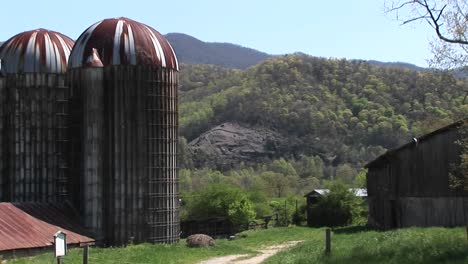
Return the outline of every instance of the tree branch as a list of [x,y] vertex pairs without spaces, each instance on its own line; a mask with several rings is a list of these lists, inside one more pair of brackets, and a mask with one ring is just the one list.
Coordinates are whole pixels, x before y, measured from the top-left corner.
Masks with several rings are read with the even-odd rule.
[[439,24],[439,20],[446,6],[446,5],[440,10],[438,15],[436,19],[433,13],[435,10],[429,7],[427,0],[423,0],[423,2],[419,1],[414,1],[414,2],[419,4],[424,7],[429,15],[430,21],[429,22],[433,25],[437,35],[439,39],[440,39],[446,42],[456,44],[468,45],[468,41],[458,38],[449,38],[445,36],[441,33],[441,24]]
[[403,25],[406,24],[419,20],[424,19],[428,20],[427,19],[431,17],[424,15],[419,17],[418,17],[403,21],[402,25],[403,23]]

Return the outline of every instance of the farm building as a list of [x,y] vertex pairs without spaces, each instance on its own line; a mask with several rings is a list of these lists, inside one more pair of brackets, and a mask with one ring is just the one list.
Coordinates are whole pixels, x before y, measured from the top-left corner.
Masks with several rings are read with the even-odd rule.
[[[63,208],[71,208],[82,236],[104,245],[121,245],[133,242],[171,243],[179,240],[180,232],[177,166],[178,108],[178,63],[172,47],[160,33],[148,26],[126,18],[104,19],[85,30],[75,43],[69,38],[59,33],[42,29],[24,32],[9,39],[0,48],[0,202],[4,202],[0,208],[0,216],[11,212],[11,206],[21,209],[25,207],[49,208],[51,204],[63,215],[68,215]],[[40,219],[51,225],[49,219]],[[0,246],[4,239],[0,235]]]
[[30,203],[26,202],[18,203],[10,203],[4,202],[0,204],[0,259],[4,258],[31,255],[48,250],[53,247],[54,239],[53,234],[59,231],[64,232],[67,236],[67,245],[70,247],[75,247],[94,244],[94,239],[84,235],[86,232],[76,220],[79,219],[76,214],[75,210],[66,203]]
[[468,214],[464,201],[468,196],[466,192],[452,188],[449,179],[449,174],[453,167],[460,159],[461,147],[454,142],[461,138],[460,128],[467,125],[468,119],[465,119],[434,131],[396,149],[389,151],[366,165],[368,169],[367,180],[369,211],[369,224],[382,229],[416,226],[452,226],[463,225],[465,221],[464,215]]

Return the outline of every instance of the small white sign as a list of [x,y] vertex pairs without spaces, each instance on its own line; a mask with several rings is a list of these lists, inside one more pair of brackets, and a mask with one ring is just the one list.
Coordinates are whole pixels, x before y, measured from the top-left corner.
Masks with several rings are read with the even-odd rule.
[[66,236],[66,234],[61,231],[59,231],[54,235],[55,253],[55,257],[58,257],[65,256],[67,251]]

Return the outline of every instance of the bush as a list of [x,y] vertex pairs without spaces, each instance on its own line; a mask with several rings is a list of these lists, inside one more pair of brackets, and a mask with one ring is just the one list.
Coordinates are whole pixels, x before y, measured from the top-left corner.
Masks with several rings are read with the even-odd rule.
[[[273,200],[269,204],[272,210],[273,214],[273,219],[275,222],[275,226],[287,226],[292,223],[297,224],[305,219],[305,210],[301,210],[303,203],[303,199],[304,198],[300,197],[291,196],[287,198],[277,198]],[[296,213],[296,200],[298,203],[298,210]]]
[[248,224],[251,220],[255,219],[255,214],[252,203],[244,192],[237,188],[226,185],[219,184],[215,184],[194,193],[192,202],[188,206],[188,217],[192,219],[206,219],[216,217],[225,217],[235,224],[240,225]]
[[357,218],[362,215],[363,208],[362,207],[362,199],[355,196],[355,194],[349,190],[348,186],[340,181],[336,181],[328,184],[329,193],[319,197],[317,203],[311,207],[312,217],[309,221],[312,226],[342,226],[352,224],[353,218]]

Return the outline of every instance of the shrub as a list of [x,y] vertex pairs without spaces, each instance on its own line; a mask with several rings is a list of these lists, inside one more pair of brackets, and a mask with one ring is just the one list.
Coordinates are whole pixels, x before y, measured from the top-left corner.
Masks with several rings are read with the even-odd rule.
[[248,224],[251,220],[255,219],[255,214],[252,203],[244,192],[237,188],[226,185],[218,184],[214,184],[193,194],[193,200],[189,206],[188,204],[188,210],[189,218],[196,219],[206,219],[216,217],[225,217],[235,224],[241,225]]
[[[301,210],[301,208],[303,201],[302,197],[291,196],[287,198],[277,198],[273,200],[269,204],[272,210],[273,214],[273,219],[275,222],[275,226],[287,226],[292,223],[297,224],[301,222],[305,217],[305,210]],[[296,201],[300,202],[298,205],[298,210],[296,213]]]
[[312,213],[312,218],[308,221],[314,226],[344,226],[352,223],[353,219],[362,215],[362,198],[356,197],[353,192],[349,190],[348,186],[340,181],[336,181],[328,184],[329,193],[319,197],[316,204],[312,205],[311,211]]

